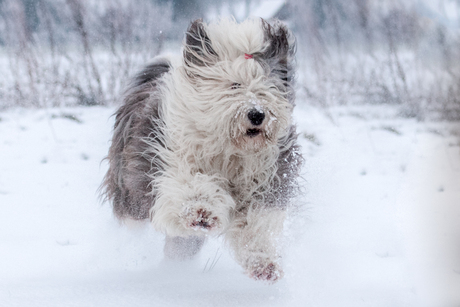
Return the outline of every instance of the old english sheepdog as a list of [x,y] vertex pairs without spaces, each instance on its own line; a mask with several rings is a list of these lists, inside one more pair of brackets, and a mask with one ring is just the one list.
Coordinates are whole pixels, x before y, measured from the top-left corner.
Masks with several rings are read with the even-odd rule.
[[167,57],[157,57],[136,76],[126,90],[122,105],[116,113],[112,143],[108,155],[109,169],[101,186],[106,198],[112,202],[115,215],[122,220],[139,220],[148,219],[155,229],[166,234],[165,257],[181,259],[191,258],[199,251],[207,236],[223,236],[230,247],[236,260],[250,277],[259,280],[275,281],[283,276],[280,260],[279,239],[281,235],[286,212],[298,190],[297,178],[303,161],[296,139],[297,135],[292,120],[294,101],[293,85],[295,42],[293,35],[281,22],[249,19],[239,24],[230,18],[207,24],[200,19],[191,23],[185,37],[182,56],[176,63]]

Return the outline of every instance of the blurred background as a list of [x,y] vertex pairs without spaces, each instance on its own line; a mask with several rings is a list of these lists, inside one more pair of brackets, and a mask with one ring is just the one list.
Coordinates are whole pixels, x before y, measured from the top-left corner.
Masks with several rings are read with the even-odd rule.
[[13,106],[38,107],[110,105],[114,104],[126,80],[148,60],[163,52],[179,52],[185,30],[192,19],[201,18],[208,22],[221,16],[234,16],[238,21],[253,16],[282,19],[296,34],[298,45],[298,87],[299,103],[308,103],[323,107],[334,105],[364,104],[391,104],[400,106],[400,115],[404,117],[460,120],[460,0],[265,0],[98,0],[0,0],[0,110]]
[[[325,306],[422,307],[460,306],[460,0],[58,0],[0,0],[0,233],[0,306]],[[148,228],[130,231],[115,222],[109,204],[101,205],[97,190],[107,169],[106,156],[119,97],[130,77],[151,59],[161,53],[180,53],[184,34],[191,20],[198,18],[210,21],[222,16],[278,18],[287,24],[297,37],[297,105],[294,116],[305,161],[302,182],[306,191],[299,201],[305,209],[286,221],[286,279],[275,286],[262,285],[247,278],[218,239],[209,242],[195,261],[179,266],[163,263],[163,236]]]

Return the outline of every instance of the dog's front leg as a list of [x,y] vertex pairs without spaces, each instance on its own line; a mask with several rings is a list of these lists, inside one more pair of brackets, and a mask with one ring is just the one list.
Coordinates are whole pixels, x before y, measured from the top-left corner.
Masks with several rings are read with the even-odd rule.
[[235,260],[245,269],[246,274],[257,280],[265,280],[270,282],[274,282],[283,277],[283,272],[280,264],[279,241],[282,231],[285,218],[285,211],[280,209],[266,208],[250,209],[247,213],[235,218],[234,224],[226,235],[227,239],[234,251]]
[[190,236],[203,235],[207,233],[216,235],[226,228],[229,222],[230,214],[235,207],[235,203],[233,199],[226,190],[226,181],[215,176],[211,176],[199,173],[194,174],[190,171],[180,171],[177,169],[171,169],[165,172],[156,180],[157,198],[150,212],[151,220],[156,229],[165,233],[170,236]]

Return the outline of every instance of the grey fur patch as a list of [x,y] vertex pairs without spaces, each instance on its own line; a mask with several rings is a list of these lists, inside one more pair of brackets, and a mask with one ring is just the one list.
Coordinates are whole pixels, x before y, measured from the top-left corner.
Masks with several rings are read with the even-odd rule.
[[170,62],[160,59],[145,67],[132,81],[125,93],[122,105],[115,114],[116,118],[111,146],[107,158],[109,162],[109,168],[101,187],[102,195],[113,204],[113,211],[118,218],[130,217],[137,220],[148,218],[150,208],[154,205],[155,195],[152,191],[149,175],[161,170],[160,161],[151,156],[148,149],[149,145],[144,141],[148,136],[150,141],[155,140],[159,143],[161,138],[158,123],[160,121],[159,108],[161,101],[158,90],[162,75],[170,71]]
[[163,74],[169,71],[171,64],[165,60],[163,61],[156,61],[148,65],[140,72],[136,75],[132,82],[131,87],[135,88],[136,87],[141,87],[150,83],[154,82],[160,78]]
[[286,93],[288,99],[292,105],[294,105],[295,95],[294,87],[295,75],[295,59],[296,45],[294,37],[284,24],[277,20],[272,21],[271,24],[261,18],[265,39],[267,46],[259,56],[267,63],[270,68],[270,75],[281,81],[276,83],[276,85],[280,91]]
[[300,192],[300,186],[297,180],[304,163],[300,147],[297,143],[298,134],[296,132],[296,128],[293,124],[289,130],[288,135],[284,138],[279,140],[278,145],[280,149],[280,153],[277,160],[277,172],[270,185],[270,191],[267,191],[264,195],[264,204],[269,207],[286,208],[290,204],[290,200],[297,196]]
[[204,66],[211,63],[212,58],[218,57],[211,45],[211,42],[205,30],[202,19],[197,19],[191,23],[187,31],[185,39],[184,54],[185,63],[189,65]]

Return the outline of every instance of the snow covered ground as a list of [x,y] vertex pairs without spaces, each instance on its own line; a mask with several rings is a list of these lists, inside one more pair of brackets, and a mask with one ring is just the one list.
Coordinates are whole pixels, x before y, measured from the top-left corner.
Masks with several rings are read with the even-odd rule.
[[196,259],[183,263],[166,262],[162,257],[163,237],[148,227],[128,229],[114,221],[109,205],[100,203],[96,191],[108,165],[102,161],[108,149],[114,109],[98,107],[38,110],[18,109],[0,113],[0,306],[282,306],[355,307],[361,306],[384,307],[412,306],[453,307],[460,305],[460,126],[446,123],[423,123],[395,117],[396,109],[387,106],[337,107],[324,110],[299,104],[295,114],[306,159],[304,174],[305,183],[304,211],[288,221],[286,233],[285,278],[272,286],[246,278],[219,239],[211,239]]

